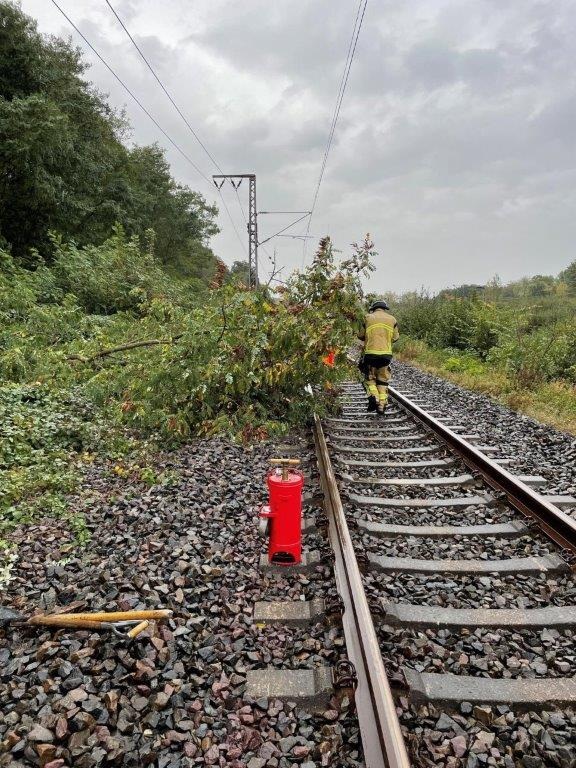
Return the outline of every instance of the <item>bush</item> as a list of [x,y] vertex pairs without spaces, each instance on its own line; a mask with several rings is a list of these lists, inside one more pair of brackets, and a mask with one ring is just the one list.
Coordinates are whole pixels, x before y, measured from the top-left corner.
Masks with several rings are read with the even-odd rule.
[[265,433],[291,423],[299,423],[312,412],[313,402],[303,397],[304,386],[334,382],[341,374],[341,366],[329,370],[320,360],[331,347],[345,350],[354,339],[361,275],[370,272],[374,246],[367,240],[338,266],[329,240],[324,241],[311,266],[304,273],[294,275],[277,294],[265,287],[248,293],[241,284],[227,282],[202,296],[195,306],[182,299],[182,284],[164,273],[146,253],[119,231],[101,246],[81,248],[55,240],[56,255],[53,266],[30,273],[18,272],[11,261],[4,280],[14,281],[13,269],[29,289],[19,304],[27,311],[5,310],[15,316],[0,335],[0,373],[12,382],[49,382],[57,389],[80,385],[85,396],[97,402],[111,419],[122,425],[179,439],[193,432],[210,434],[223,430],[249,438],[251,429]]
[[[553,278],[540,277],[517,283],[528,298],[541,291],[537,286],[548,285],[544,304],[535,307],[524,299],[501,303],[483,300],[481,286],[469,296],[459,296],[452,292],[445,292],[433,298],[423,294],[410,294],[397,300],[397,311],[401,332],[424,342],[436,350],[456,350],[463,353],[445,361],[448,371],[462,371],[462,365],[473,372],[472,360],[486,361],[513,378],[517,386],[529,387],[541,382],[562,379],[569,381],[576,381],[576,322],[567,302],[559,302],[555,292],[562,292],[564,283],[556,284]],[[507,289],[498,286],[498,292],[505,293]],[[496,287],[492,286],[488,288],[493,294]]]
[[[149,232],[148,250],[142,250],[136,238],[127,239],[121,229],[117,228],[114,236],[101,245],[79,248],[72,243],[63,243],[60,238],[53,237],[55,257],[52,267],[41,265],[34,271],[20,268],[7,252],[0,250],[0,376],[6,380],[17,382],[53,378],[62,385],[71,383],[76,375],[65,358],[88,343],[96,345],[106,344],[108,333],[122,335],[129,326],[133,332],[135,320],[155,312],[163,301],[176,302],[184,308],[202,294],[190,284],[169,276],[156,262],[152,255],[153,237]],[[119,319],[116,324],[111,323],[113,315]]]
[[79,248],[73,243],[63,243],[59,238],[53,237],[54,251],[53,264],[49,272],[53,279],[51,290],[63,294],[72,294],[85,312],[97,314],[109,314],[121,311],[136,310],[140,304],[159,294],[171,294],[175,286],[153,257],[153,234],[149,233],[148,246],[142,251],[137,236],[127,240],[121,227],[117,226],[113,235],[100,246],[87,246]]
[[77,461],[81,453],[94,444],[96,430],[86,418],[85,405],[73,397],[55,396],[46,385],[5,385],[0,388],[0,419],[3,425],[3,437],[0,447],[0,534],[21,523],[27,522],[38,516],[63,516],[69,518],[80,539],[87,537],[81,519],[69,511],[64,497],[77,486],[78,475],[72,455]]
[[528,387],[547,381],[564,378],[569,381],[576,381],[576,321],[572,320],[544,328],[540,328],[531,333],[511,336],[492,352],[489,359],[492,363],[502,367],[522,386]]
[[37,299],[37,292],[33,274],[18,268],[10,253],[0,248],[0,321],[3,328],[8,323],[16,320],[25,318]]
[[468,348],[473,331],[474,312],[471,300],[455,298],[447,301],[440,302],[435,323],[428,333],[428,340],[435,346],[442,348],[448,348],[464,350]]
[[444,368],[448,371],[458,373],[473,375],[479,375],[484,373],[484,367],[478,359],[472,355],[460,354],[462,355],[454,355],[447,358],[444,363]]
[[112,360],[99,372],[87,376],[86,391],[102,405],[111,404],[114,417],[131,426],[180,438],[195,431],[206,435],[225,430],[249,439],[256,431],[262,436],[272,430],[282,430],[311,414],[315,403],[303,397],[306,384],[319,385],[334,382],[341,374],[340,366],[330,370],[321,361],[330,348],[345,350],[353,340],[361,274],[369,270],[373,246],[368,241],[356,250],[352,258],[336,266],[330,240],[323,244],[308,271],[290,279],[278,299],[266,287],[254,292],[239,291],[234,285],[227,285],[214,292],[203,307],[186,313],[165,305],[166,322],[152,314],[140,324],[166,343],[134,350],[124,366],[118,367]]

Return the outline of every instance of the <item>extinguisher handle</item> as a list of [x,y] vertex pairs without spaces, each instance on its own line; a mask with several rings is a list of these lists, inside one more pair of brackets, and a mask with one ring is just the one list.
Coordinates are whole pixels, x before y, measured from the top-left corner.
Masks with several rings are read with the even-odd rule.
[[272,511],[270,506],[266,505],[261,508],[261,509],[259,513],[259,517],[262,518],[270,518],[274,517],[274,513]]
[[269,463],[275,466],[282,466],[282,477],[283,481],[287,481],[289,477],[289,466],[298,466],[300,463],[300,459],[280,458],[271,458]]

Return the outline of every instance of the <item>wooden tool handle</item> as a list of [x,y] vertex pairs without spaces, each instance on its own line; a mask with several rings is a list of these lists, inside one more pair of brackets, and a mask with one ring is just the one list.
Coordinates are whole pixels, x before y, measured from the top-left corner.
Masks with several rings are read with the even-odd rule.
[[271,458],[269,463],[276,465],[292,466],[296,466],[301,463],[300,459],[280,458]]
[[134,627],[127,632],[127,636],[131,639],[133,639],[142,632],[146,630],[150,623],[148,620],[144,620]]
[[37,626],[47,626],[57,628],[64,628],[87,629],[95,630],[102,629],[102,622],[98,621],[85,620],[77,620],[69,615],[38,617],[33,617],[26,622],[26,624]]
[[173,611],[166,609],[160,610],[142,610],[118,612],[80,613],[39,616],[34,616],[29,619],[27,623],[37,625],[58,625],[63,618],[70,622],[65,626],[73,626],[78,622],[84,621],[99,622],[108,622],[136,620],[151,620],[168,619],[173,615]]

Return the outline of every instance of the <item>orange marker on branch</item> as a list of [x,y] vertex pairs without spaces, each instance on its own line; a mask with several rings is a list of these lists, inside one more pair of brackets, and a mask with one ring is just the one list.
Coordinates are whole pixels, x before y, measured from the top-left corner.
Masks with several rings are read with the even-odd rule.
[[322,358],[322,362],[328,367],[334,367],[335,363],[335,360],[336,350],[332,349],[328,351],[328,353]]

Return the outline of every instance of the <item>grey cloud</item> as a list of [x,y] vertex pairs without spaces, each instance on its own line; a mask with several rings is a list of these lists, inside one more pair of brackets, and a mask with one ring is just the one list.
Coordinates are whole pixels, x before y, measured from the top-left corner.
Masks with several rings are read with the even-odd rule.
[[[373,288],[406,289],[426,285],[436,288],[462,281],[483,281],[498,271],[505,280],[531,272],[554,272],[574,257],[576,186],[576,85],[572,76],[576,65],[576,8],[572,0],[409,0],[369,5],[311,231],[318,235],[329,232],[342,250],[370,230],[381,252]],[[259,208],[304,209],[310,205],[320,166],[357,4],[342,0],[203,0],[156,3],[150,0],[119,0],[116,8],[224,170],[257,172]],[[76,21],[173,136],[208,175],[214,170],[126,39],[104,4],[86,0],[61,0]],[[136,142],[165,141],[99,63],[88,74],[116,107],[126,104]],[[23,0],[24,10],[39,18],[40,29],[51,32],[69,31],[43,0]],[[167,150],[176,177],[215,199],[215,195],[171,147]],[[242,255],[235,235],[224,213],[215,248],[229,262]],[[302,246],[284,239],[276,242],[280,262],[291,268],[301,266]],[[224,189],[225,197],[242,238],[246,229],[233,191]],[[273,232],[278,221],[264,216],[261,232]]]
[[437,41],[431,40],[418,44],[411,49],[405,59],[405,66],[409,77],[425,88],[437,88],[454,81],[457,77],[457,63],[456,56],[444,44]]
[[565,145],[572,153],[576,148],[576,85],[572,91],[549,104],[534,120],[533,124],[537,132],[537,136],[546,140],[553,140]]
[[184,40],[206,47],[215,54],[231,62],[233,66],[262,74],[297,74],[323,78],[324,71],[332,67],[341,68],[342,59],[346,52],[353,16],[353,8],[346,9],[343,4],[335,13],[333,3],[328,0],[317,1],[311,0],[296,3],[291,0],[275,0],[274,4],[266,0],[253,0],[249,3],[230,2],[225,5],[226,13],[215,22],[207,25],[204,32],[191,35]]
[[502,54],[499,50],[473,48],[461,51],[449,47],[441,40],[431,40],[416,45],[408,52],[405,61],[408,82],[415,86],[419,86],[428,90],[435,89],[461,82],[488,95],[491,89],[499,91],[504,84],[505,68]]

